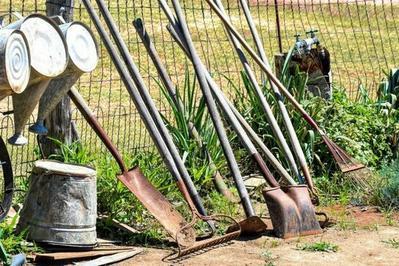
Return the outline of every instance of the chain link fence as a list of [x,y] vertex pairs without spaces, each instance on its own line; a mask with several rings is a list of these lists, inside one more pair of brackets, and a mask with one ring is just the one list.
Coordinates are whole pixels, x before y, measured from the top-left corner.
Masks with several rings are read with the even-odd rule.
[[[295,42],[295,34],[299,33],[303,35],[310,29],[319,29],[318,36],[324,46],[328,48],[331,54],[334,85],[344,88],[351,96],[355,97],[360,84],[374,93],[385,72],[397,65],[399,46],[399,1],[395,0],[348,0],[344,1],[336,0],[303,1],[299,0],[249,0],[251,10],[270,58],[279,51],[279,39],[281,40],[283,51],[287,51]],[[95,72],[82,77],[77,86],[98,116],[100,121],[119,148],[126,152],[138,152],[144,149],[151,149],[153,145],[109,57],[97,36],[100,46],[100,61]],[[142,18],[172,78],[177,84],[181,84],[189,65],[180,49],[172,40],[166,28],[167,21],[156,0],[108,0],[108,5],[152,94],[161,112],[168,116],[168,108],[156,81],[157,74],[138,37],[132,24],[132,20],[138,17]],[[229,93],[228,79],[239,84],[241,67],[219,19],[202,0],[181,0],[194,41],[202,57],[218,82],[225,91]],[[35,137],[26,131],[25,136],[29,136],[29,145],[21,148],[9,147],[14,165],[14,171],[17,176],[25,176],[35,158]],[[34,0],[0,0],[0,13],[20,12],[23,16],[35,12],[45,13],[46,1]],[[250,32],[237,0],[223,0],[225,7],[234,24],[251,43]],[[5,139],[12,135],[13,127],[13,115],[6,112],[12,109],[11,98],[0,102],[0,134]],[[73,109],[74,117],[82,142],[92,149],[102,145],[77,112]],[[73,1],[74,19],[87,23],[97,35],[84,8],[79,1]],[[281,36],[277,36],[277,14],[280,22]],[[33,115],[29,123],[34,121]]]

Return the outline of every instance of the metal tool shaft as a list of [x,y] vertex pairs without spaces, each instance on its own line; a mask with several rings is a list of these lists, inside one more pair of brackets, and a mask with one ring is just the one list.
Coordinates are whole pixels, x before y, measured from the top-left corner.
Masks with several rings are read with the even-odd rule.
[[[119,74],[133,101],[142,119],[165,163],[169,170],[175,178],[181,189],[186,189],[185,185],[176,167],[174,160],[169,151],[159,131],[140,94],[135,85],[133,80],[115,49],[109,36],[102,24],[94,8],[89,0],[82,0],[96,28],[99,33],[108,52],[111,58],[114,63]],[[182,191],[182,192],[191,209],[193,203],[190,197],[187,198],[186,191]]]

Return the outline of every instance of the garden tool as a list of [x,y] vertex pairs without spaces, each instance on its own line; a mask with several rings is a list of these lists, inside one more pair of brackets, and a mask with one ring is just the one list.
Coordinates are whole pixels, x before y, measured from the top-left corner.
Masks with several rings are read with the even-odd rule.
[[[255,141],[258,146],[266,156],[268,160],[279,174],[292,185],[296,185],[296,183],[293,179],[277,159],[272,153],[266,146],[261,139],[251,127],[248,123],[226,96],[215,82],[211,76],[211,74],[207,71],[205,73],[207,81],[212,91],[216,98],[219,103],[226,102],[237,118],[239,122],[253,141]],[[181,34],[178,34],[172,27],[166,26],[174,39],[179,45],[189,58],[191,59],[187,49],[180,38]]]
[[62,74],[51,81],[47,89],[42,96],[39,103],[39,108],[36,123],[32,125],[29,129],[32,132],[41,135],[47,135],[48,131],[46,127],[44,127],[44,120],[57,105],[72,87],[84,73],[88,73],[94,70],[98,61],[98,48],[93,34],[89,28],[80,22],[75,22],[67,23],[61,20],[61,25],[59,26],[66,40],[68,52],[70,57],[67,69]]
[[[110,152],[118,164],[122,174],[116,176],[139,200],[160,223],[172,237],[177,241],[176,237],[179,233],[179,243],[184,246],[191,246],[195,241],[196,234],[194,229],[190,227],[183,217],[163,195],[151,184],[138,167],[128,170],[124,162],[120,153],[109,137],[101,126],[83,98],[76,89],[72,87],[68,93],[68,94],[78,109],[95,132]],[[185,229],[183,234],[180,233],[183,227]]]
[[[212,91],[216,97],[221,108],[225,112],[230,123],[253,158],[267,182],[272,188],[263,190],[263,193],[270,212],[274,230],[277,236],[286,238],[293,236],[312,234],[317,233],[321,231],[320,226],[317,221],[315,211],[309,196],[306,185],[302,187],[294,185],[288,186],[288,190],[295,194],[296,198],[291,198],[291,195],[282,191],[278,183],[273,176],[260,155],[235,116],[228,103],[218,89]],[[201,73],[209,73],[200,61],[199,64]],[[188,41],[180,39],[181,46],[186,48]],[[213,82],[207,81],[210,87],[216,87]],[[184,33],[177,33],[176,36],[184,36]],[[291,177],[288,182],[295,184]],[[187,49],[182,49],[187,52]]]
[[279,96],[281,92],[302,116],[307,122],[310,125],[320,134],[323,140],[332,154],[336,162],[343,173],[346,173],[355,171],[360,170],[365,168],[365,166],[361,164],[356,162],[355,159],[350,156],[340,147],[330,139],[329,139],[327,135],[318,125],[313,119],[297,101],[278,79],[271,70],[269,65],[265,64],[265,63],[250,46],[229,21],[228,19],[211,0],[206,0],[211,7],[220,18],[225,25],[241,44],[254,60],[262,69],[267,75],[276,88],[277,87],[279,91]]
[[[270,106],[265,96],[256,79],[255,73],[252,70],[241,46],[234,36],[231,35],[227,29],[227,31],[230,39],[237,53],[247,75],[250,81],[257,96],[260,100],[268,122],[276,139],[288,162],[292,172],[298,179],[302,183],[304,183],[303,178],[300,173],[297,165],[295,161],[294,157],[284,136],[282,130],[281,130]],[[225,14],[222,2],[219,0],[215,0],[215,2],[218,6],[221,11]]]
[[[0,71],[0,101],[9,95],[21,93],[25,90],[28,84],[30,76],[30,55],[27,40],[24,34],[20,30],[4,29],[0,29],[0,56],[1,60]],[[19,60],[13,60],[13,58],[19,58]]]
[[[288,112],[283,100],[277,87],[271,81],[270,83],[271,87],[274,93],[277,100],[278,106],[282,116],[284,125],[285,125],[294,153],[299,163],[308,185],[313,194],[316,195],[316,192],[314,187],[312,178],[306,160],[305,156],[294,128]],[[265,64],[270,69],[270,65],[264,50],[262,42],[258,33],[248,6],[247,0],[240,0],[241,5],[252,35],[260,57]],[[221,9],[218,10],[221,11]]]
[[[82,0],[103,41],[121,77],[138,111],[154,142],[165,162],[169,170],[175,178],[178,186],[184,197],[193,215],[193,219],[191,223],[182,227],[180,233],[176,234],[175,238],[179,246],[179,257],[199,250],[227,242],[238,237],[241,231],[239,228],[235,231],[216,238],[207,239],[196,242],[192,245],[182,245],[180,239],[180,235],[184,233],[186,228],[191,226],[199,219],[207,221],[210,226],[213,235],[214,229],[212,221],[221,218],[228,219],[235,223],[235,220],[229,217],[204,216],[200,212],[201,209],[194,202],[200,198],[191,198],[192,195],[182,178],[177,168],[178,168],[165,142],[163,137],[160,133],[142,97],[135,86],[133,81],[121,59],[117,54],[107,33],[101,23],[99,18],[89,0]],[[125,55],[125,60],[129,59]],[[187,171],[183,165],[184,169],[180,169]]]
[[173,14],[167,3],[163,0],[159,0],[162,8],[172,24],[180,27],[182,37],[186,42],[189,53],[192,59],[194,68],[197,75],[204,98],[208,108],[208,111],[213,122],[230,169],[232,173],[247,219],[240,222],[242,233],[247,235],[252,234],[257,234],[265,232],[267,226],[255,213],[247,190],[244,183],[231,147],[219,113],[216,104],[213,99],[212,95],[205,78],[202,63],[195,51],[185,20],[178,2],[176,1],[173,2],[178,19],[175,19]]
[[45,16],[38,14],[33,14],[5,26],[9,29],[17,29],[23,32],[27,39],[31,57],[31,67],[32,71],[28,87],[22,93],[13,95],[15,134],[8,140],[10,144],[17,145],[23,145],[27,143],[27,139],[22,134],[25,125],[28,121],[46,88],[48,87],[50,80],[64,72],[67,66],[69,58],[65,40],[61,31],[57,25],[52,20]]
[[[158,53],[140,18],[133,20],[133,24],[145,47],[157,70],[162,82],[175,105],[179,112],[183,112],[184,106],[177,94],[175,87],[165,67],[162,63]],[[198,131],[193,122],[188,121],[187,125],[190,131],[190,135],[197,143],[199,147],[205,151],[209,164],[210,169],[214,172],[213,177],[214,182],[217,190],[229,200],[233,202],[235,199],[232,193],[227,186],[222,175],[220,173],[216,167],[208,150],[205,143],[204,144],[202,140]]]
[[[182,179],[189,190],[190,195],[200,213],[205,216],[207,215],[205,208],[203,206],[202,201],[187,170],[171,137],[162,119],[142,77],[136,65],[131,56],[127,46],[126,45],[113,20],[112,16],[106,6],[103,0],[96,0],[101,14],[102,14],[114,40],[132,80],[136,86],[138,92],[144,102],[146,108],[155,124],[157,130],[162,138],[155,138],[154,141],[163,141],[168,149],[160,152],[170,154],[173,160],[173,164],[177,166],[176,168],[171,167],[172,173],[177,180]],[[173,169],[178,169],[175,172]]]

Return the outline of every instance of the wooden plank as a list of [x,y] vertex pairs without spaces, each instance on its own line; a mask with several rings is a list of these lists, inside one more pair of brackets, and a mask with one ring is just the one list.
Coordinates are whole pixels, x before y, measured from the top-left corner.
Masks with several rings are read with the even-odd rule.
[[75,263],[75,265],[80,266],[95,266],[108,265],[108,264],[120,262],[120,261],[125,260],[143,252],[145,250],[141,249],[137,249],[137,250],[119,253],[117,254],[106,256],[89,261],[79,263]]
[[81,259],[85,258],[96,257],[100,256],[111,255],[123,252],[131,251],[136,248],[130,247],[132,248],[116,248],[112,249],[108,248],[108,249],[103,248],[98,250],[87,251],[73,252],[58,252],[50,253],[36,254],[35,257],[35,261],[50,260],[54,261],[61,260]]

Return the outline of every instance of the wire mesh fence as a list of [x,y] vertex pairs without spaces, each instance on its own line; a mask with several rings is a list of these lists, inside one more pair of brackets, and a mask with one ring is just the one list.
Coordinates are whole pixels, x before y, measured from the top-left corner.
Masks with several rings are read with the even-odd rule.
[[[295,42],[295,34],[299,33],[303,35],[310,29],[319,29],[318,37],[331,54],[334,85],[344,88],[351,96],[356,97],[357,87],[361,85],[374,92],[385,71],[397,65],[399,46],[399,0],[344,0],[320,0],[316,1],[292,0],[249,0],[251,10],[270,59],[279,51],[279,39],[281,42],[283,51],[287,51]],[[163,114],[168,115],[169,110],[156,81],[157,73],[137,35],[131,21],[138,17],[142,18],[174,82],[181,84],[185,73],[190,67],[179,47],[175,44],[166,29],[167,21],[156,0],[113,0],[107,2],[110,10],[143,76],[158,107]],[[100,61],[95,72],[81,78],[77,86],[92,108],[97,114],[101,123],[120,149],[126,152],[135,152],[152,147],[152,143],[122,83],[97,35],[100,46]],[[193,39],[204,61],[221,87],[229,94],[229,80],[239,84],[241,67],[220,21],[203,0],[181,0]],[[9,147],[17,176],[24,176],[35,158],[35,137],[25,132],[30,144],[23,148]],[[35,12],[46,13],[46,4],[57,4],[51,1],[29,0],[0,0],[0,13],[20,12],[23,16]],[[238,0],[223,0],[224,5],[232,21],[247,39],[251,43],[250,32],[245,20]],[[87,126],[80,115],[74,110],[74,117],[82,142],[89,148],[100,147],[100,142]],[[0,132],[3,139],[11,136],[13,129],[12,114],[0,114]],[[73,4],[74,19],[86,22],[96,32],[84,8],[79,1],[65,1]],[[0,111],[4,113],[12,109],[11,99],[0,102]],[[277,35],[277,20],[280,24],[281,36]],[[29,123],[34,121],[33,115]]]

